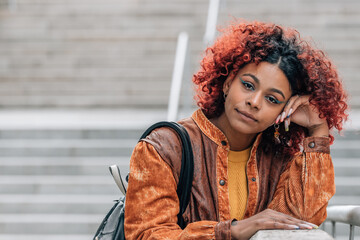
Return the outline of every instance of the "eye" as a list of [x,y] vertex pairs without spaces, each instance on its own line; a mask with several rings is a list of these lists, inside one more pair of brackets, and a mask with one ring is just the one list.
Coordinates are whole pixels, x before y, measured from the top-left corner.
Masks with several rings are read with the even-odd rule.
[[241,78],[240,79],[242,83],[245,88],[252,91],[256,89],[255,88],[253,84],[249,82],[245,81]]
[[275,104],[279,104],[284,102],[277,100],[275,97],[269,96],[264,97],[271,103]]

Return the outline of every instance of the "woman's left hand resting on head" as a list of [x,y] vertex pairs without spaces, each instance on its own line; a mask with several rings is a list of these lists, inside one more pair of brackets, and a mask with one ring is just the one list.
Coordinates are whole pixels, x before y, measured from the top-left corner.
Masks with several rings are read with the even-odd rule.
[[327,123],[326,118],[320,118],[320,114],[318,110],[314,105],[310,104],[309,100],[310,96],[308,95],[301,96],[295,95],[290,98],[282,113],[278,117],[276,120],[276,123],[284,122],[285,128],[289,128],[290,122],[293,122],[299,125],[308,129],[310,136],[327,137],[329,136],[329,128]]

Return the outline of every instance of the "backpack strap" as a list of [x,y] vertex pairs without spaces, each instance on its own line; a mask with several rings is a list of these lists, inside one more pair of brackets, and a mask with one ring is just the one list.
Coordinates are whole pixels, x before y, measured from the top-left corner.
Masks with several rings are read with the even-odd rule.
[[146,138],[147,135],[157,128],[163,127],[167,127],[171,128],[176,131],[176,132],[180,138],[182,145],[182,158],[180,175],[179,180],[177,187],[177,193],[180,203],[180,210],[178,216],[178,223],[181,228],[185,228],[185,223],[182,216],[186,209],[189,203],[192,185],[194,169],[194,164],[192,147],[189,135],[185,128],[181,125],[175,122],[169,122],[163,121],[154,124],[147,129],[143,134],[140,139]]

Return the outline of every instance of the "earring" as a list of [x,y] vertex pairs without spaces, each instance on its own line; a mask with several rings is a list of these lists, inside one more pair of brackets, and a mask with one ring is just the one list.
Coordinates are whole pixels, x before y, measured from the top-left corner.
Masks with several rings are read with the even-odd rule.
[[227,94],[226,95],[224,91],[223,96],[225,101],[226,100]]
[[279,136],[280,136],[279,129],[279,124],[274,124],[275,131],[274,134],[274,139],[276,144],[279,144],[281,142]]

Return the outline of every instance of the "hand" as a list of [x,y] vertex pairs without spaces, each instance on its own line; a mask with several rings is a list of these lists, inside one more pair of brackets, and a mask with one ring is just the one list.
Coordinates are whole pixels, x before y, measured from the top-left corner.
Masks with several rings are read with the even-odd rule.
[[242,240],[246,240],[255,234],[258,230],[273,229],[284,229],[288,230],[301,229],[309,229],[318,228],[318,226],[308,222],[300,220],[290,216],[270,209],[267,209],[249,218],[240,221],[236,221],[232,222],[231,227],[231,239]]
[[303,96],[295,95],[290,98],[282,113],[278,117],[276,120],[277,123],[284,122],[286,132],[289,128],[290,122],[293,122],[308,129],[310,136],[329,136],[329,130],[327,122],[325,118],[320,118],[318,109],[314,106],[310,104],[309,100],[310,96],[308,95]]

